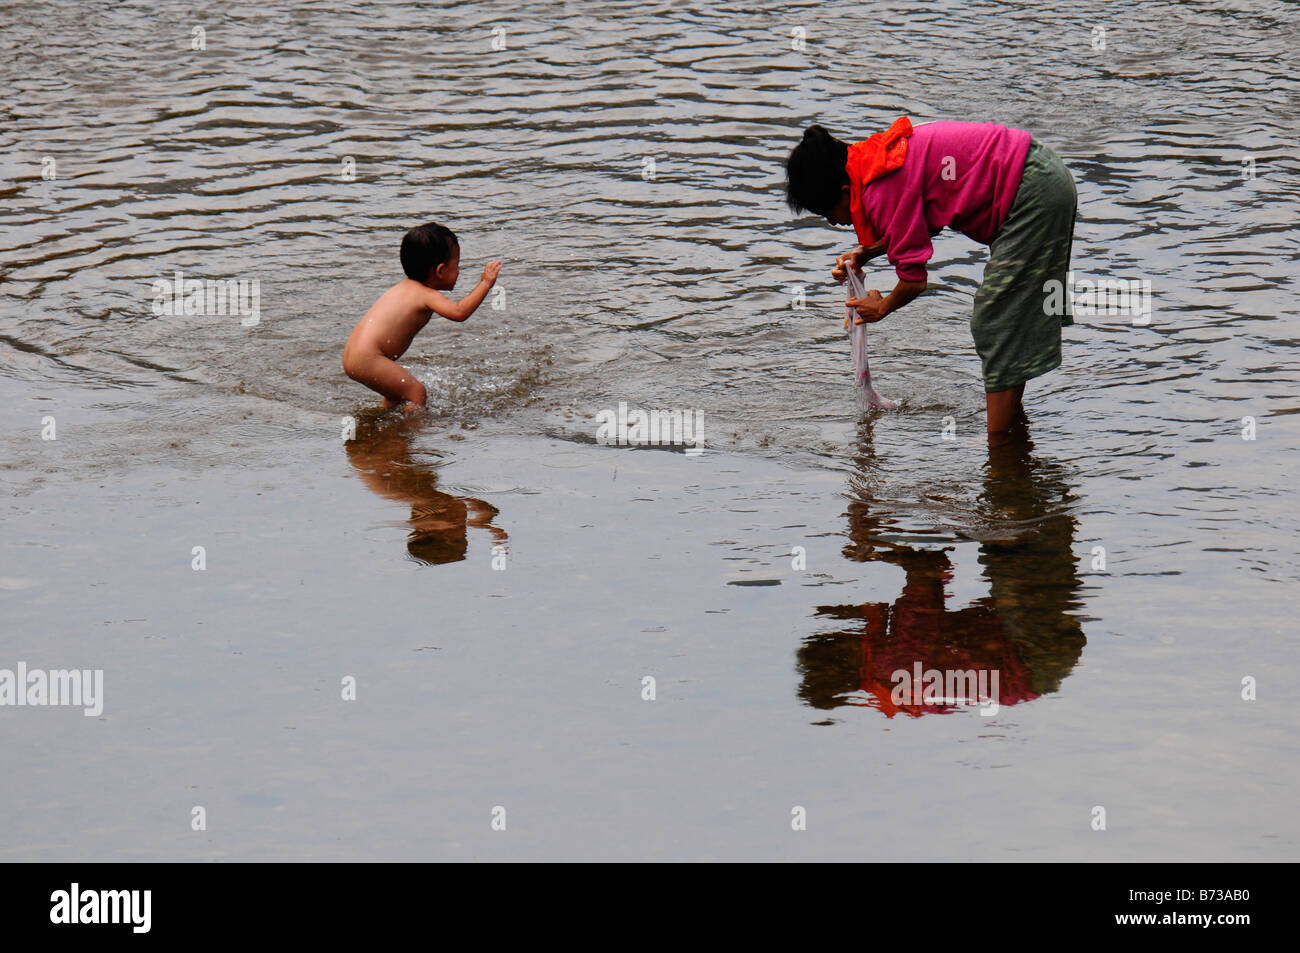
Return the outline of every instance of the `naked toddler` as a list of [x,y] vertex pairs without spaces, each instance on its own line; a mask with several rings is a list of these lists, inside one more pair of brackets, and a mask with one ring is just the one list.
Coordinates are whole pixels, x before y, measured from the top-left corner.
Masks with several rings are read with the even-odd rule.
[[432,223],[412,228],[403,238],[399,255],[406,278],[382,294],[353,329],[344,348],[341,362],[346,375],[384,396],[384,408],[402,406],[408,413],[426,405],[426,387],[397,362],[434,312],[452,321],[464,321],[477,309],[496,281],[502,262],[491,260],[484,269],[482,278],[472,291],[457,303],[442,293],[453,289],[459,276],[460,249],[456,235],[444,226]]

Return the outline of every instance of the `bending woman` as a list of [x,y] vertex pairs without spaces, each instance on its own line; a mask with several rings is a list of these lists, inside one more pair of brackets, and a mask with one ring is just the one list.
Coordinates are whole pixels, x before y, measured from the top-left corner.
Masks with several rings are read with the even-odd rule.
[[[933,253],[931,238],[946,226],[990,247],[990,256],[976,297],[970,327],[983,369],[990,445],[997,445],[1024,436],[1027,422],[1022,403],[1025,382],[1061,365],[1061,327],[1072,324],[1067,281],[1078,195],[1069,172],[1056,154],[1025,131],[992,123],[934,122],[914,126],[902,116],[883,132],[850,146],[817,124],[809,127],[787,160],[787,200],[792,209],[821,215],[834,225],[854,225],[860,245],[839,257],[831,276],[843,283],[849,266],[857,268],[883,252],[894,267],[899,281],[888,297],[875,290],[849,301],[862,321],[875,322],[913,300],[927,288],[927,264]],[[1047,283],[1055,280],[1057,292],[1049,294]]]

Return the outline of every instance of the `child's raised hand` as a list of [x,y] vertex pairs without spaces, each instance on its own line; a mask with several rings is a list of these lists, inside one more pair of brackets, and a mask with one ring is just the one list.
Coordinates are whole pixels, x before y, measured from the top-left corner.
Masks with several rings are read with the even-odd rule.
[[482,280],[487,282],[489,285],[493,285],[497,279],[502,263],[500,260],[492,260],[487,263],[483,271]]

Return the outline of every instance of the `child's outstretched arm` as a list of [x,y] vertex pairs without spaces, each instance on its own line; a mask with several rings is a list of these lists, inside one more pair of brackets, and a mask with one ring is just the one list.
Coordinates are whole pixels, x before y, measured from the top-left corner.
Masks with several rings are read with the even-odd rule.
[[487,263],[484,269],[482,278],[470,293],[458,301],[454,301],[434,289],[427,289],[425,304],[434,312],[448,319],[459,322],[464,321],[479,307],[489,291],[495,283],[501,267],[501,260],[494,260]]

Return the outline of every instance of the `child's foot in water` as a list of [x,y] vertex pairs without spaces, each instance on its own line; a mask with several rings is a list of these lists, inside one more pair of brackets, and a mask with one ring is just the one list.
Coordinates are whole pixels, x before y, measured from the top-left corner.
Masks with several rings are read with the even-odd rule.
[[400,408],[405,415],[409,417],[414,415],[424,408],[420,405],[409,401],[396,401],[384,396],[380,407],[385,411]]

